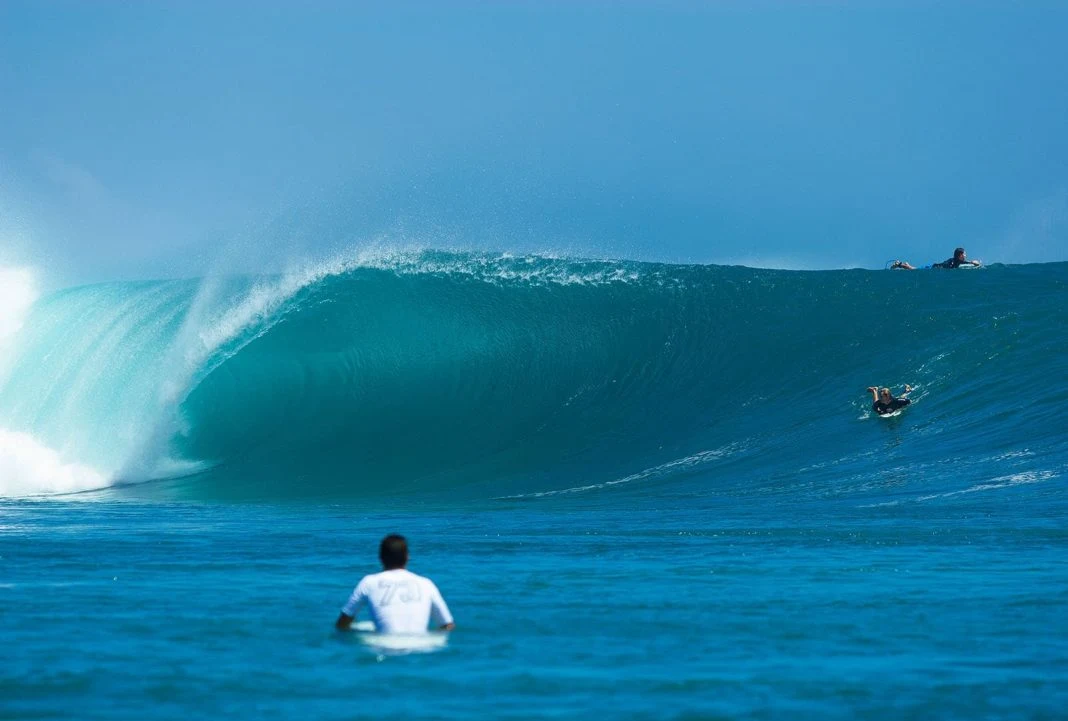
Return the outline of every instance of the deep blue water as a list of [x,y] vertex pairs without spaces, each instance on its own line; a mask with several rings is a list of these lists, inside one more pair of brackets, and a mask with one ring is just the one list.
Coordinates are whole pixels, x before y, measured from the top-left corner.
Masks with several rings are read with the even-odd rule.
[[[599,714],[607,718],[1064,718],[1068,702],[1068,435],[1061,411],[1067,401],[1068,264],[1005,266],[958,272],[786,271],[424,253],[372,258],[279,277],[108,284],[69,289],[37,300],[5,343],[0,383],[0,718],[166,718],[238,716],[261,718],[567,718]],[[391,531],[410,537],[413,569],[436,580],[458,621],[446,649],[430,654],[384,655],[331,627],[340,606],[362,574],[374,571],[377,541]],[[912,406],[896,419],[872,417],[866,385],[917,385]]]

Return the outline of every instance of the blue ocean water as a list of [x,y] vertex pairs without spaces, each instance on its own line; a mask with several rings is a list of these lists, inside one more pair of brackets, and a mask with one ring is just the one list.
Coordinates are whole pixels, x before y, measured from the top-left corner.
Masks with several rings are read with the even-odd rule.
[[[236,715],[264,718],[569,718],[598,713],[610,718],[1063,718],[1068,704],[1068,434],[1064,429],[1068,263],[956,271],[785,271],[423,251],[365,254],[276,276],[104,284],[73,288],[9,307],[0,340],[0,718],[160,719]],[[459,623],[445,649],[429,654],[387,654],[331,627],[339,608],[361,575],[376,570],[377,541],[390,531],[406,534],[412,546],[412,569],[436,580]],[[872,416],[867,385],[914,386],[913,405],[895,419]]]

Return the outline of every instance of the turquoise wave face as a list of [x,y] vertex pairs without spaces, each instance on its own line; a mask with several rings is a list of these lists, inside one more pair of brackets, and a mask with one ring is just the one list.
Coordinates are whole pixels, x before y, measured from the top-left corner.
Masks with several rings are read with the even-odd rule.
[[[931,464],[981,451],[1025,454],[1062,469],[1066,452],[1058,412],[1068,396],[1054,381],[1068,370],[1064,332],[1067,264],[995,267],[972,273],[911,274],[858,271],[803,272],[440,253],[420,253],[340,265],[282,277],[101,285],[67,290],[38,302],[20,333],[0,393],[0,427],[31,436],[43,445],[121,485],[176,475],[182,480],[139,486],[136,492],[219,498],[356,497],[387,494],[473,494],[507,497],[613,488],[621,497],[641,489],[716,484],[790,491],[796,483],[869,482],[874,463],[870,434],[901,433],[913,463]],[[867,385],[918,386],[912,407],[899,420],[871,418]]]

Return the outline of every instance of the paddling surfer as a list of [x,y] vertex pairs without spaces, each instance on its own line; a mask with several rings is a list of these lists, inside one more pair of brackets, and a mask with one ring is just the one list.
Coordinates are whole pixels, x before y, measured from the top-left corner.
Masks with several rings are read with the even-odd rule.
[[[963,265],[980,266],[981,262],[977,260],[967,260],[966,252],[963,247],[956,248],[952,257],[940,263],[935,263],[930,266],[931,268],[952,269],[956,269]],[[890,269],[899,269],[914,270],[917,268],[906,261],[895,260],[890,266]]]
[[911,403],[910,399],[903,397],[911,392],[912,388],[906,384],[901,397],[894,397],[888,387],[879,388],[874,386],[868,388],[867,390],[872,393],[873,402],[872,407],[875,413],[882,415],[886,415],[905,407]]

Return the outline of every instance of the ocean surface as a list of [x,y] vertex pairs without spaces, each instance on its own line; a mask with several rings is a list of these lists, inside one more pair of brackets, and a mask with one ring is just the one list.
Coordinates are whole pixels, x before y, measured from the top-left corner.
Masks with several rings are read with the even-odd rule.
[[[1068,263],[949,271],[792,271],[430,251],[374,251],[271,276],[103,283],[36,295],[32,270],[0,275],[0,719],[374,718],[835,719],[1065,719],[1068,711]],[[367,636],[332,629],[338,610],[362,575],[377,571],[377,541],[392,531],[409,537],[413,569],[437,582],[459,626],[433,653],[384,649]],[[894,419],[873,416],[867,385],[914,386],[911,406]]]

